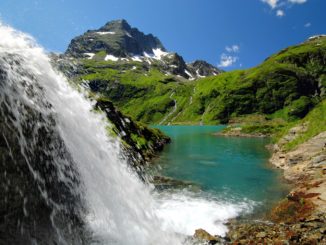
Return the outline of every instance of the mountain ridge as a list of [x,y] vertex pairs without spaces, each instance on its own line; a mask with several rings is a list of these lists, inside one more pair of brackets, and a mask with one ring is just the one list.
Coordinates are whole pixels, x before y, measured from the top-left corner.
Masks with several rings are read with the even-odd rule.
[[[213,76],[191,80],[163,69],[161,65],[135,61],[125,62],[119,62],[90,59],[78,59],[81,68],[75,74],[76,83],[86,83],[93,92],[105,97],[113,102],[120,110],[134,119],[143,123],[156,124],[162,122],[166,124],[213,124],[226,123],[234,118],[249,114],[262,114],[269,118],[280,118],[286,121],[304,117],[309,111],[325,97],[326,68],[326,38],[322,36],[287,48],[271,56],[259,65],[251,69],[226,72]],[[202,62],[188,64],[187,69],[191,66],[195,73],[201,66]],[[182,70],[182,61],[174,68]]]
[[[223,71],[214,66],[205,62],[198,60],[188,64],[184,60],[182,56],[177,53],[167,51],[160,40],[152,34],[145,34],[136,28],[130,26],[126,19],[108,21],[105,25],[95,30],[88,30],[83,34],[72,39],[65,53],[65,55],[80,59],[101,60],[125,63],[130,62],[140,62],[145,63],[149,66],[154,66],[159,67],[161,71],[167,74],[178,75],[186,79],[193,80],[206,76],[217,75]],[[192,64],[201,65],[198,67],[192,65]]]

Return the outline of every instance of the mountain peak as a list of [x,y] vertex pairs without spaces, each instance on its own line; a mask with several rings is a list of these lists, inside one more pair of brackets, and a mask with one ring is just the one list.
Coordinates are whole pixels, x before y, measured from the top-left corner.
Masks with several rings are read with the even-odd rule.
[[223,71],[214,66],[203,60],[195,60],[195,61],[189,64],[188,63],[188,67],[191,67],[195,72],[198,77],[203,77],[212,75],[216,75],[222,72],[224,72]]
[[107,61],[123,61],[127,62],[132,61],[142,62],[148,66],[154,65],[167,75],[178,75],[187,79],[192,80],[207,76],[216,75],[220,73],[220,70],[204,61],[197,61],[190,64],[186,64],[183,58],[176,53],[167,52],[159,39],[151,34],[145,34],[136,28],[130,26],[126,20],[121,19],[107,22],[105,25],[96,30],[90,30],[72,40],[66,52],[67,55],[77,58],[84,58]]
[[164,51],[166,51],[159,39],[151,34],[145,34],[137,29],[130,26],[126,20],[121,19],[119,20],[114,20],[107,23],[102,27],[96,30],[90,30],[82,35],[75,38],[70,43],[66,53],[74,57],[83,57],[86,53],[91,53],[95,54],[101,51],[103,51],[110,55],[118,57],[127,57],[137,55],[142,55],[145,53],[150,54],[154,54],[154,50],[158,49]]
[[107,22],[104,26],[99,29],[100,30],[107,31],[122,30],[129,31],[131,30],[131,26],[129,24],[125,19],[118,19],[120,20],[115,20]]

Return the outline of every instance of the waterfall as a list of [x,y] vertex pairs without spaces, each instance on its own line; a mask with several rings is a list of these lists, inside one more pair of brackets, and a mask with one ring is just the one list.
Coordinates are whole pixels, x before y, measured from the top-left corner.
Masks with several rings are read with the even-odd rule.
[[[139,180],[119,155],[120,150],[118,141],[108,137],[106,129],[108,125],[104,116],[99,113],[92,112],[93,104],[81,94],[71,87],[64,76],[52,68],[49,58],[41,47],[29,36],[1,24],[0,29],[0,90],[1,129],[0,150],[5,149],[1,162],[2,175],[0,213],[4,213],[0,226],[0,238],[6,235],[5,241],[14,243],[85,244],[181,244],[180,240],[168,229],[162,230],[161,222],[156,214],[150,188]],[[13,216],[9,217],[11,211]]]
[[197,228],[203,228],[214,234],[224,235],[227,229],[223,223],[230,218],[234,218],[242,212],[252,210],[246,203],[235,204],[198,194],[178,191],[158,193],[153,191],[151,187],[141,181],[120,154],[120,145],[117,139],[107,136],[108,121],[104,115],[93,110],[95,104],[69,84],[68,80],[51,66],[50,59],[44,50],[35,42],[33,38],[0,23],[0,244],[134,244],[138,245],[185,244],[187,236],[191,236]]

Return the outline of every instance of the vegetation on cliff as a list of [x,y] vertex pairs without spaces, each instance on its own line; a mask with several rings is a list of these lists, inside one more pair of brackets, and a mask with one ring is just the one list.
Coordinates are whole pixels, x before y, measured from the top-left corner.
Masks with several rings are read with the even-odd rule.
[[269,123],[276,119],[281,124],[295,121],[301,119],[313,108],[322,101],[325,93],[326,73],[326,37],[320,37],[285,49],[267,59],[259,66],[246,70],[240,70],[228,72],[191,81],[179,76],[162,72],[159,67],[159,63],[148,64],[140,61],[105,61],[96,58],[90,59],[79,59],[79,68],[75,77],[76,81],[87,83],[91,90],[109,99],[124,113],[141,122],[155,124],[213,124],[226,123],[234,118],[252,114],[263,115]]
[[123,147],[124,152],[131,161],[130,162],[135,165],[144,164],[149,160],[156,155],[157,152],[162,150],[165,144],[170,143],[170,138],[157,129],[147,127],[141,123],[133,121],[131,118],[124,115],[119,111],[115,108],[112,102],[102,98],[98,98],[95,107],[97,109],[104,112],[112,125],[108,128],[109,135],[110,134],[117,137],[121,142]]

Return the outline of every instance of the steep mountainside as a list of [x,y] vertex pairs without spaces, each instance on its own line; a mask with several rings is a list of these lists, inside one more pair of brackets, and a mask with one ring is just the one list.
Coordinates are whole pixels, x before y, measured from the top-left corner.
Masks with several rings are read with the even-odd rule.
[[197,81],[195,85],[195,92],[193,95],[193,106],[186,108],[178,120],[181,121],[197,121],[201,120],[205,123],[211,123],[226,122],[235,117],[248,114],[257,113],[269,115],[272,117],[279,117],[289,120],[304,117],[314,105],[318,104],[325,95],[326,75],[326,37],[320,37],[286,49],[268,58],[260,65],[254,68],[246,70],[228,72],[215,77],[211,77]]
[[79,57],[84,55],[91,56],[89,53],[96,53],[103,50],[112,56],[123,57],[127,57],[130,55],[143,55],[144,53],[153,54],[153,50],[160,50],[164,53],[165,49],[159,40],[151,34],[146,35],[135,28],[133,28],[124,20],[119,20],[115,21],[109,22],[98,30],[93,30],[87,31],[84,35],[74,38],[71,42],[66,53]]
[[[183,77],[167,72],[162,72],[162,66],[157,63],[149,63],[145,61],[103,60],[106,54],[101,51],[91,59],[75,59],[76,67],[73,72],[73,76],[76,82],[85,84],[94,92],[100,94],[113,102],[122,111],[136,120],[153,124],[213,124],[224,123],[240,116],[251,114],[261,114],[268,120],[276,118],[280,118],[285,121],[292,121],[302,118],[317,104],[325,97],[326,70],[326,37],[320,36],[310,39],[298,45],[287,48],[268,58],[259,66],[246,70],[241,70],[223,73],[216,76],[210,76],[192,81]],[[187,65],[188,69],[198,72],[198,77],[210,74],[207,70],[208,64],[202,61],[197,61]],[[175,67],[183,67],[182,62]]]
[[153,66],[159,69],[163,74],[170,75],[178,75],[191,80],[204,76],[215,75],[221,72],[219,69],[203,61],[198,61],[191,64],[186,64],[182,57],[176,53],[167,52],[160,40],[151,34],[147,35],[141,32],[137,28],[133,28],[124,20],[118,20],[109,22],[98,30],[90,30],[82,35],[77,37],[72,40],[65,54],[75,58],[84,58],[95,61],[111,61],[119,63],[128,63],[139,62],[144,64],[148,68]]

